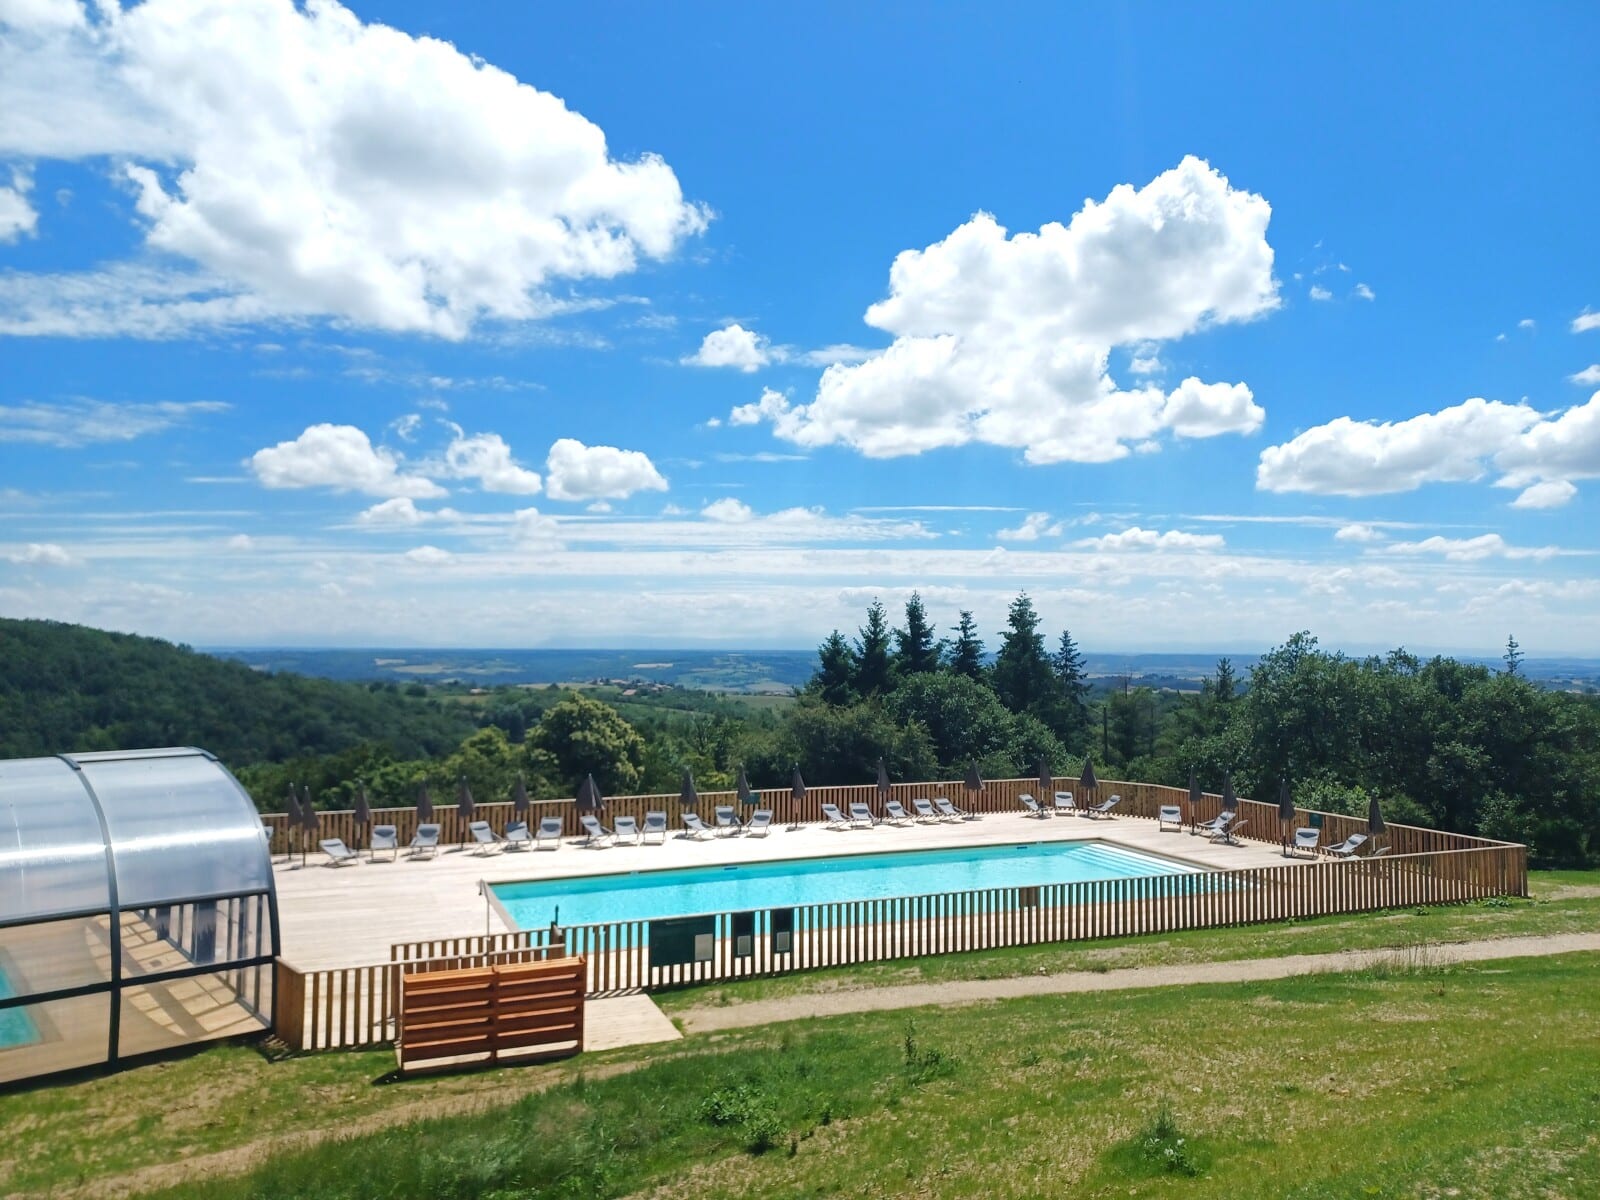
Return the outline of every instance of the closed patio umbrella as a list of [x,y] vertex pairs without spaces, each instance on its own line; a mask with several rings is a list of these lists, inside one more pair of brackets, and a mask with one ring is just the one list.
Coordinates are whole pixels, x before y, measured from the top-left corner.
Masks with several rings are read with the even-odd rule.
[[798,828],[800,808],[806,798],[806,786],[797,762],[792,769],[790,794],[791,798],[791,814],[790,829]]
[[[373,823],[373,806],[366,796],[366,784],[356,784],[355,789],[355,818],[353,824],[359,829],[368,829]],[[360,838],[354,838],[358,845],[350,846],[350,850],[360,850]],[[366,839],[366,845],[371,846],[371,834],[367,834]]]
[[1369,803],[1367,829],[1369,837],[1373,837],[1386,831],[1386,826],[1381,813],[1379,798],[1375,793]]
[[576,808],[579,813],[592,813],[597,814],[603,810],[605,805],[603,796],[591,773],[587,775],[583,783],[580,787],[576,799]]
[[531,805],[523,775],[519,772],[512,793],[512,814],[514,818],[525,821],[529,814]]
[[741,764],[736,786],[736,794],[738,802],[741,806],[749,806],[758,803],[758,797],[752,790],[747,777],[745,767]]
[[1082,803],[1087,803],[1094,795],[1098,787],[1091,756],[1086,755],[1083,769],[1079,782],[1079,787],[1083,795]]
[[682,782],[680,792],[680,805],[682,810],[698,810],[698,796],[692,774],[688,768],[684,768],[682,774]]
[[304,839],[301,830],[303,816],[295,785],[291,781],[288,791],[285,826],[286,842],[286,863],[291,856],[295,841]]
[[1038,802],[1048,808],[1052,803],[1054,784],[1053,766],[1047,762],[1042,756],[1036,763],[1036,775],[1040,792]]
[[892,787],[884,757],[880,755],[876,763],[876,788],[880,802],[886,801],[892,794]]
[[1198,783],[1195,769],[1191,766],[1189,777],[1187,802],[1189,811],[1189,823],[1193,831],[1198,821],[1198,809],[1203,797],[1203,793]]
[[434,821],[434,806],[428,785],[425,779],[419,784],[416,806],[417,824],[430,823]]
[[314,805],[308,784],[302,790],[302,827],[306,833],[302,843],[302,866],[305,865],[306,852],[310,843],[318,839],[320,832],[320,816]]
[[464,774],[458,777],[457,801],[458,831],[463,845],[467,840],[467,829],[475,815],[475,805],[468,783]]
[[1221,806],[1222,812],[1236,812],[1238,807],[1231,772],[1225,772],[1224,785]]
[[1296,807],[1291,795],[1287,776],[1281,781],[1278,805],[1278,813],[1283,852],[1287,856],[1289,852],[1289,845],[1293,837],[1293,828],[1296,816]]
[[979,771],[978,763],[974,760],[969,763],[969,768],[964,781],[964,789],[968,795],[969,812],[976,814],[980,807],[980,798],[984,790],[984,782]]

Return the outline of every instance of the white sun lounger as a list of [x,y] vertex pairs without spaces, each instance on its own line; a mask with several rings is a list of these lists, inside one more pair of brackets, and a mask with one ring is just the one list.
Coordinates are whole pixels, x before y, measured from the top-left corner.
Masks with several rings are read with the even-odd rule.
[[888,800],[885,805],[885,822],[895,825],[904,825],[912,822],[913,818],[906,810],[899,800]]
[[662,845],[666,839],[668,827],[667,822],[667,814],[663,811],[650,811],[645,814],[645,821],[641,835],[641,841],[652,835],[658,835]]
[[547,840],[553,844],[552,848],[559,849],[562,832],[562,821],[560,817],[543,817],[539,823],[536,839],[536,846],[543,846]]
[[532,840],[528,823],[522,820],[516,820],[507,823],[502,839],[503,844],[507,850],[525,850],[530,845]]
[[594,815],[587,813],[578,815],[580,825],[587,835],[583,843],[586,848],[603,848],[605,844],[601,839],[614,838],[612,832],[602,825]]
[[863,802],[851,802],[849,806],[851,826],[872,827],[878,823],[867,803]]
[[430,857],[436,855],[438,849],[441,826],[436,823],[420,823],[409,846],[413,858],[426,854]]
[[1248,820],[1235,820],[1219,828],[1210,835],[1209,841],[1230,845],[1240,845],[1237,834],[1249,824]]
[[933,802],[926,798],[913,798],[912,803],[914,811],[914,820],[920,823],[926,823],[930,822],[937,823],[942,819],[934,809]]
[[1030,793],[1019,794],[1018,799],[1026,811],[1023,815],[1042,818],[1048,815]]
[[685,832],[683,836],[692,839],[697,839],[704,835],[709,835],[712,831],[695,812],[684,812],[681,817]]
[[1346,840],[1338,845],[1329,847],[1327,853],[1339,858],[1352,858],[1356,856],[1361,846],[1367,842],[1368,834],[1356,833],[1350,835]]
[[478,848],[475,853],[482,855],[489,853],[489,847],[497,851],[501,848],[501,840],[487,821],[474,821],[469,824],[469,830]]
[[1311,827],[1303,827],[1295,830],[1292,848],[1294,852],[1298,853],[1303,851],[1315,855],[1319,845],[1321,829]]
[[1109,817],[1111,810],[1121,803],[1121,795],[1114,794],[1105,801],[1099,804],[1083,809],[1083,814],[1087,817],[1096,819],[1103,816]]
[[322,851],[328,856],[329,861],[323,865],[336,867],[349,863],[353,865],[357,864],[359,860],[357,854],[346,846],[342,839],[335,838],[321,840],[319,844]]
[[744,830],[736,812],[732,806],[717,806],[714,811],[714,816],[716,828],[720,836],[736,835]]
[[620,840],[627,837],[637,844],[642,836],[635,817],[624,815],[619,815],[614,819],[613,828],[614,840]]
[[828,828],[845,829],[850,828],[850,823],[843,815],[837,805],[825,802],[820,805],[822,814],[826,820]]
[[399,847],[397,831],[395,825],[373,825],[369,839],[369,857],[375,858],[377,852],[386,851],[391,854],[391,859],[397,857]]
[[1182,810],[1180,806],[1174,805],[1163,805],[1158,809],[1158,830],[1164,830],[1166,825],[1173,824],[1181,833],[1182,819]]
[[1054,795],[1054,811],[1062,816],[1084,811],[1076,804],[1073,793],[1069,791],[1056,791]]
[[933,803],[945,821],[977,820],[977,814],[960,809],[953,804],[947,797],[937,797]]
[[1220,829],[1224,829],[1238,817],[1235,811],[1227,810],[1222,812],[1216,817],[1208,821],[1198,823],[1192,828],[1191,833],[1201,833],[1209,835]]
[[751,814],[745,827],[746,836],[758,837],[766,837],[770,831],[773,817],[772,810],[759,809]]

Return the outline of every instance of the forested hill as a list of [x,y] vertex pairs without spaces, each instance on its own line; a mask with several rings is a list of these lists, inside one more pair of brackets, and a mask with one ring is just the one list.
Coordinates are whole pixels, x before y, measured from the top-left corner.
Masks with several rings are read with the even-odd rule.
[[336,753],[362,743],[381,743],[403,758],[423,758],[451,751],[474,726],[470,716],[432,701],[406,696],[390,684],[367,686],[285,674],[267,674],[160,640],[47,621],[0,619],[0,759],[77,751],[192,745],[214,752],[229,766]]

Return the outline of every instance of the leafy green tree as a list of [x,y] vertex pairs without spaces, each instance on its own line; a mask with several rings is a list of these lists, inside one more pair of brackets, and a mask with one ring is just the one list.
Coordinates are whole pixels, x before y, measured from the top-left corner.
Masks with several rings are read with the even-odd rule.
[[896,674],[903,677],[934,671],[939,667],[939,655],[933,628],[927,619],[925,608],[919,593],[914,591],[905,606],[905,626],[893,631],[895,650],[893,665]]
[[960,610],[955,640],[949,645],[945,663],[946,668],[954,674],[965,676],[974,680],[981,680],[984,676],[984,644],[978,633],[976,624],[971,610]]
[[1007,623],[991,674],[994,690],[1000,700],[1010,711],[1049,717],[1055,695],[1055,679],[1039,627],[1039,618],[1029,597],[1024,591],[1010,605]]
[[[930,779],[938,763],[927,731],[917,724],[903,724],[895,720],[878,700],[869,700],[845,707],[826,706],[804,699],[793,709],[787,725],[793,748],[792,762],[798,762],[808,784],[817,785],[866,783],[873,780],[876,760],[882,754],[893,777],[905,779]],[[789,766],[773,764],[787,783]]]
[[[538,726],[528,735],[527,746],[532,753],[546,755],[554,767],[553,780],[564,787],[575,790],[587,774],[592,773],[604,793],[635,794],[641,781],[645,745],[639,733],[609,705],[577,694],[558,703],[545,712]],[[538,770],[545,766],[540,759],[531,756],[530,766]]]
[[875,599],[868,610],[866,623],[860,627],[854,650],[855,671],[853,680],[856,693],[864,699],[886,693],[891,686],[890,632],[884,607]]

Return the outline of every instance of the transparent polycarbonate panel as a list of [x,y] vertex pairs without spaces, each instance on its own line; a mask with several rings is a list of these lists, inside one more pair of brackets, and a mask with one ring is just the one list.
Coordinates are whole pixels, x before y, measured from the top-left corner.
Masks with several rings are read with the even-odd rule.
[[103,835],[95,809],[74,769],[56,757],[0,761],[0,921],[109,907],[109,882]]
[[100,800],[111,836],[120,908],[134,908],[216,894],[268,888],[270,884],[270,862],[263,828],[249,798],[227,772],[205,755],[150,755],[132,756],[81,756],[77,758]]
[[110,983],[111,957],[108,914],[91,917],[33,923],[0,928],[0,997],[25,997]]
[[107,1060],[110,993],[101,993],[54,1002],[0,1009],[0,1084],[102,1063]]
[[263,895],[152,906],[122,912],[123,977],[156,976],[203,966],[217,966],[262,957],[271,954],[267,900]]
[[130,1057],[208,1040],[258,1033],[270,1026],[272,968],[268,966],[197,975],[182,979],[149,982],[123,987],[118,1056]]

